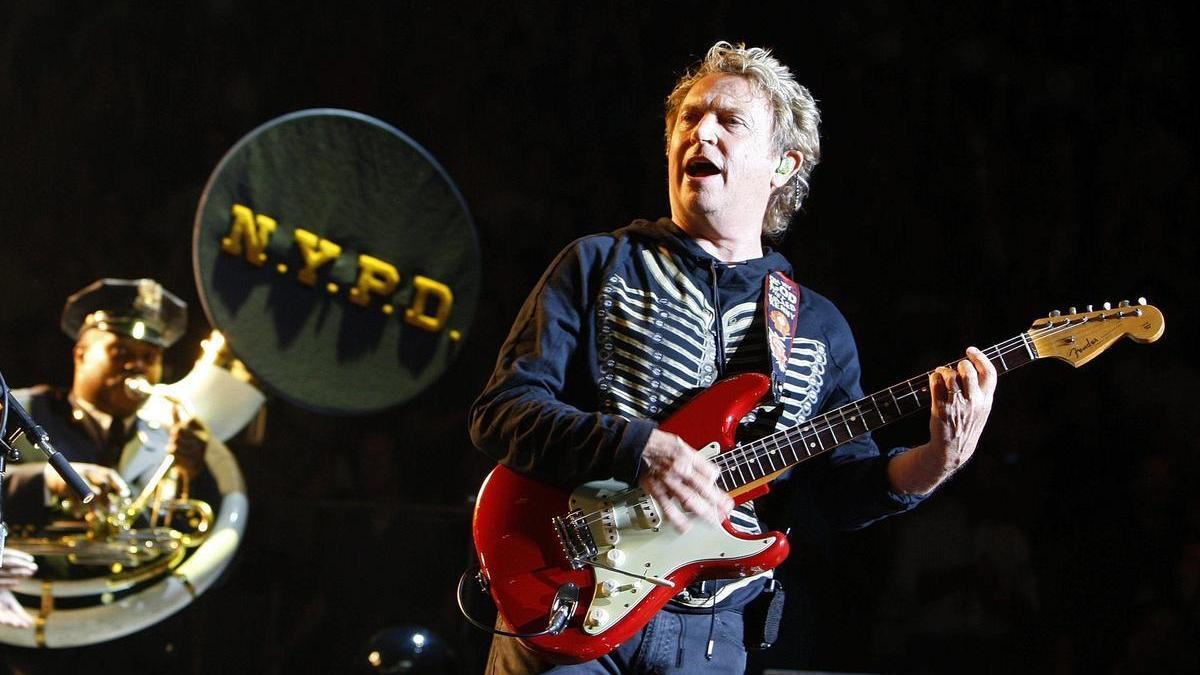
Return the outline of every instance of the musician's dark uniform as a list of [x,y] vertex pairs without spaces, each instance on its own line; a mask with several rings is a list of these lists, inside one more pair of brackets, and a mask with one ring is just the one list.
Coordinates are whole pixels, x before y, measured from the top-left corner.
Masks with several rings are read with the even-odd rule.
[[[11,393],[45,430],[58,450],[70,461],[115,466],[120,456],[120,450],[130,438],[134,427],[132,421],[114,420],[111,434],[81,406],[76,404],[67,390],[47,385],[42,385],[31,389],[15,390]],[[41,469],[41,453],[35,453],[33,457],[25,457],[22,465],[14,465],[13,475],[7,478],[5,500],[6,520],[17,525],[39,527],[44,524],[48,513],[45,502],[45,483]]]
[[[508,467],[568,488],[592,480],[613,477],[635,485],[642,451],[655,425],[719,378],[743,372],[771,373],[762,304],[765,277],[775,270],[791,276],[791,266],[781,254],[766,248],[762,258],[729,264],[712,257],[667,218],[655,222],[639,221],[616,232],[578,239],[556,258],[523,306],[500,352],[494,374],[471,410],[471,435],[478,447]],[[770,498],[801,532],[812,537],[830,529],[853,529],[914,507],[923,498],[892,491],[887,475],[887,457],[905,450],[897,447],[883,457],[868,434],[808,463],[774,485]],[[769,401],[745,419],[739,441],[761,437],[862,397],[856,346],[844,318],[828,299],[802,286],[798,322],[779,402]],[[746,653],[742,643],[741,609],[761,592],[764,579],[745,584],[712,582],[687,589],[639,635],[599,662],[572,667],[623,670],[632,660],[672,660],[680,667],[726,672],[744,669]],[[513,639],[495,638],[489,670],[495,672],[527,672],[538,667]],[[730,516],[734,526],[744,531],[761,530],[753,503],[745,503]],[[717,643],[712,660],[705,657],[710,628]]]

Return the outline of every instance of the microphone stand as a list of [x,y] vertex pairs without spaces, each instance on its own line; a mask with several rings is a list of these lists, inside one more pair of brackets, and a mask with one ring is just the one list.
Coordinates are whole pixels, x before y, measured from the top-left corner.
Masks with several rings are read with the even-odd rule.
[[5,447],[0,449],[0,567],[3,567],[4,560],[5,546],[8,530],[4,517],[3,501],[4,499],[4,478],[7,468],[7,462],[10,458],[14,461],[19,460],[19,452],[5,439]]

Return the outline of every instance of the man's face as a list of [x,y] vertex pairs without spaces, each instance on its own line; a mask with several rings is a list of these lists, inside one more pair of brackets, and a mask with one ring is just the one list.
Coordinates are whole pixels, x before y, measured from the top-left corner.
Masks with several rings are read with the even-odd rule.
[[141,376],[153,384],[159,382],[162,370],[162,349],[154,345],[124,336],[96,329],[89,329],[82,334],[76,344],[74,351],[75,370],[73,392],[103,412],[121,418],[133,414],[141,405],[142,399],[130,393],[124,385],[126,378]]
[[770,195],[775,186],[780,157],[772,142],[773,118],[769,100],[746,78],[729,74],[711,74],[695,83],[681,104],[672,130],[668,152],[669,193],[673,220],[682,226],[723,228],[732,223],[742,227],[760,228]]

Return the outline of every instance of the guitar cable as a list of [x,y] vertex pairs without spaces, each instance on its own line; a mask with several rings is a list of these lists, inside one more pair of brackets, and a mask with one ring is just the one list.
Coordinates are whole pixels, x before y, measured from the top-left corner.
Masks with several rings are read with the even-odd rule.
[[505,631],[479,622],[469,614],[464,602],[463,590],[467,578],[474,571],[474,575],[481,588],[486,589],[487,584],[478,565],[472,565],[466,569],[460,577],[457,587],[456,600],[460,612],[470,624],[486,632],[499,636],[524,639],[559,634],[565,629],[579,602],[579,588],[576,584],[569,582],[559,587],[551,604],[547,628],[539,632],[529,633],[520,633]]

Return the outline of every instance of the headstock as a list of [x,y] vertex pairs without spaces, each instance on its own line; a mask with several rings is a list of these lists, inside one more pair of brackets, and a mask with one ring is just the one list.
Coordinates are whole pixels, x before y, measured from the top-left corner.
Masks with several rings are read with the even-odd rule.
[[1056,311],[1047,318],[1036,320],[1026,334],[1036,351],[1038,358],[1055,357],[1079,367],[1096,357],[1120,338],[1126,336],[1138,343],[1155,342],[1164,333],[1165,325],[1163,315],[1158,309],[1147,304],[1144,298],[1139,298],[1137,306],[1125,301],[1113,309],[1108,302],[1097,312],[1089,305],[1086,312],[1077,313],[1074,306],[1066,316]]

